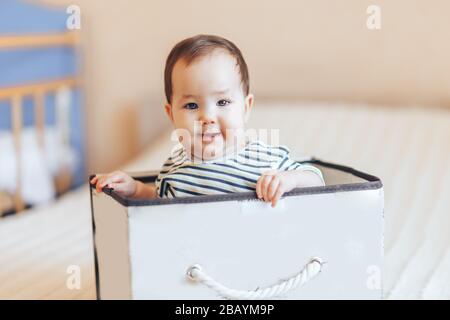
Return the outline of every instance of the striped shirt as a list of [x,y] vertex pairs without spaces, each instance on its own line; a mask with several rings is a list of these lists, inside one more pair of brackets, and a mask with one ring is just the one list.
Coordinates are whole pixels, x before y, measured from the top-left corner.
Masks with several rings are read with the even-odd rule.
[[222,194],[255,191],[258,178],[267,170],[274,169],[287,171],[292,170],[303,170],[315,172],[323,180],[321,171],[312,165],[302,164],[289,158],[289,149],[284,146],[271,146],[259,141],[248,142],[245,148],[231,156],[200,163],[195,163],[189,160],[185,149],[181,146],[174,151],[164,164],[156,180],[156,188],[159,198],[168,198],[201,195]]

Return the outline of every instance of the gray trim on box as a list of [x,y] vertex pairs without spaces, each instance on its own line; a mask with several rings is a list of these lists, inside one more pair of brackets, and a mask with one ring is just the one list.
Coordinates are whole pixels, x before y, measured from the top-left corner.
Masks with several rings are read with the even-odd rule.
[[[283,197],[290,196],[307,195],[331,193],[379,189],[383,187],[381,180],[377,177],[361,172],[349,167],[321,161],[313,158],[312,160],[304,161],[302,163],[314,164],[346,172],[368,181],[367,182],[314,187],[297,188],[284,194]],[[139,199],[139,200],[123,197],[116,193],[113,189],[104,187],[103,192],[109,195],[118,202],[125,207],[134,206],[140,206],[163,205],[184,203],[182,204],[209,202],[226,201],[259,200],[256,196],[256,192],[242,192],[229,194],[209,195],[175,198]],[[138,176],[134,178],[145,183],[153,182],[158,175],[155,174],[150,176]],[[91,191],[94,187],[91,184]]]

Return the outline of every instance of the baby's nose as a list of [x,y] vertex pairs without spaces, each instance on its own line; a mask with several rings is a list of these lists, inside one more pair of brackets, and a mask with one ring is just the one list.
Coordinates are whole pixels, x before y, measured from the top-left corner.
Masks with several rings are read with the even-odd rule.
[[201,113],[200,118],[199,120],[204,124],[213,124],[217,122],[216,115],[213,109],[214,108],[204,108],[203,112]]
[[202,125],[214,124],[216,121],[214,119],[208,118],[203,118],[199,121],[201,121]]

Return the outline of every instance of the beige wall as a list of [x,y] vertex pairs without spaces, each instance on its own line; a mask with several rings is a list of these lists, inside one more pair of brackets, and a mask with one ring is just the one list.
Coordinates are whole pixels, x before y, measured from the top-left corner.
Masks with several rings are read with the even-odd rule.
[[[122,0],[39,0],[43,2],[61,5],[77,4],[81,7],[88,114],[89,164],[91,171],[108,170],[122,163],[135,153],[168,123],[162,112],[164,60],[171,47],[182,38],[200,33],[219,34],[232,40],[241,48],[251,69],[251,90],[256,94],[256,101],[266,98],[275,99],[290,99],[356,101],[390,104],[418,104],[450,107],[450,2],[443,0],[426,1],[414,0],[378,1],[356,0],[335,1],[329,0],[302,0],[282,1],[240,0],[214,1],[208,0],[174,1]],[[378,32],[366,29],[366,7],[371,4],[380,4],[382,12],[382,28]]]

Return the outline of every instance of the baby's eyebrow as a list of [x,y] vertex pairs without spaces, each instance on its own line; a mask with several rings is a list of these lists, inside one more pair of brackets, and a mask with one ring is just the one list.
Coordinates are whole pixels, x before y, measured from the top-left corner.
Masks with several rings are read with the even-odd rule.
[[229,90],[230,89],[223,89],[225,90],[221,90],[213,92],[213,94],[218,95],[227,93]]
[[[213,92],[212,93],[212,94],[217,95],[219,95],[227,93],[230,90],[228,89],[223,89],[225,90],[221,90]],[[193,98],[197,98],[197,96],[192,94],[183,94],[182,97],[184,99]]]
[[196,95],[188,94],[183,94],[182,97],[183,99],[192,98],[196,98],[197,96]]

